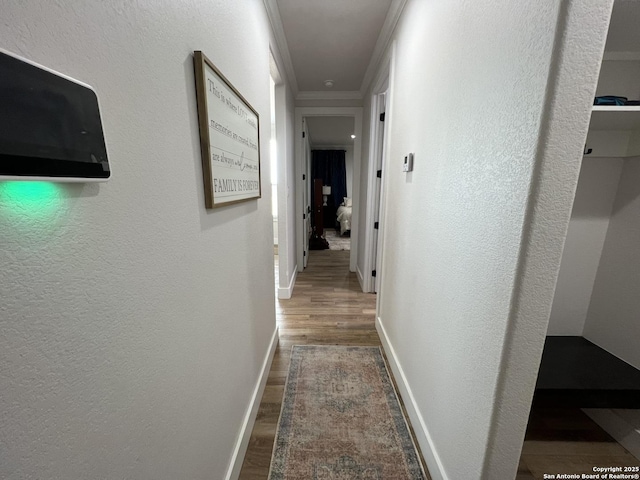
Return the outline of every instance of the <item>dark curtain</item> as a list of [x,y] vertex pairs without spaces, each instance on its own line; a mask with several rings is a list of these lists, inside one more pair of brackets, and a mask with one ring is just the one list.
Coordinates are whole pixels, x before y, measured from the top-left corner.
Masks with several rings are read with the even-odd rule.
[[[323,180],[323,186],[331,186],[331,194],[328,198],[328,205],[339,206],[343,201],[343,197],[347,197],[346,183],[345,150],[312,150],[311,175],[311,180],[312,186],[315,179],[319,178]],[[314,199],[312,198],[312,205],[314,205]],[[313,197],[313,186],[312,188],[312,195]]]

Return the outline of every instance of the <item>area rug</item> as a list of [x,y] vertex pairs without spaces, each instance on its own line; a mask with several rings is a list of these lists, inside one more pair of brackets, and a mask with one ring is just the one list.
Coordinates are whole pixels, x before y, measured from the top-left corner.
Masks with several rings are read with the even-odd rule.
[[350,250],[351,244],[350,237],[339,236],[335,230],[331,229],[326,229],[324,232],[325,239],[328,241],[330,250]]
[[426,477],[379,347],[331,346],[293,346],[291,360],[269,473],[269,480],[379,480],[383,479],[404,480],[424,480]]

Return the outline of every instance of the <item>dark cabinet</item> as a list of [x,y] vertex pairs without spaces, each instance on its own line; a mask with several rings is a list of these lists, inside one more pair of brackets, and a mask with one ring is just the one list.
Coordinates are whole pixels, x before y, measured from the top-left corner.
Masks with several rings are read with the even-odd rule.
[[337,208],[335,205],[331,205],[327,204],[329,205],[323,207],[324,227],[327,228],[331,228],[335,229],[336,225],[336,214]]

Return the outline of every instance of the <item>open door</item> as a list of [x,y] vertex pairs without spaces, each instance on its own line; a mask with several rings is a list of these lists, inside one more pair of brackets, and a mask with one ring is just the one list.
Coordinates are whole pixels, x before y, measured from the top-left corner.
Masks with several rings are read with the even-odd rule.
[[303,262],[303,267],[306,268],[307,266],[309,255],[309,241],[312,229],[311,226],[311,193],[310,165],[311,163],[310,154],[311,156],[309,140],[306,123],[303,117],[303,124],[302,128],[303,132],[303,177],[304,181],[303,196],[304,239]]
[[375,132],[377,145],[375,163],[374,167],[376,172],[373,201],[373,208],[374,228],[372,234],[372,267],[370,292],[378,293],[380,282],[380,262],[382,255],[382,243],[379,238],[381,211],[382,181],[382,169],[384,154],[385,110],[385,101],[386,95],[383,93],[378,95],[379,124]]

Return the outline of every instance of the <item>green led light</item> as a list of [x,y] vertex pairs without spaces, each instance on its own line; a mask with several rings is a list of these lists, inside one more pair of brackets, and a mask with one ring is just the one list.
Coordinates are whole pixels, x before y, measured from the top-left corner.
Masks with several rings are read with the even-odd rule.
[[0,214],[11,214],[29,217],[47,217],[56,213],[60,205],[60,198],[61,190],[59,185],[51,182],[29,181],[8,181],[6,182],[0,182]]

